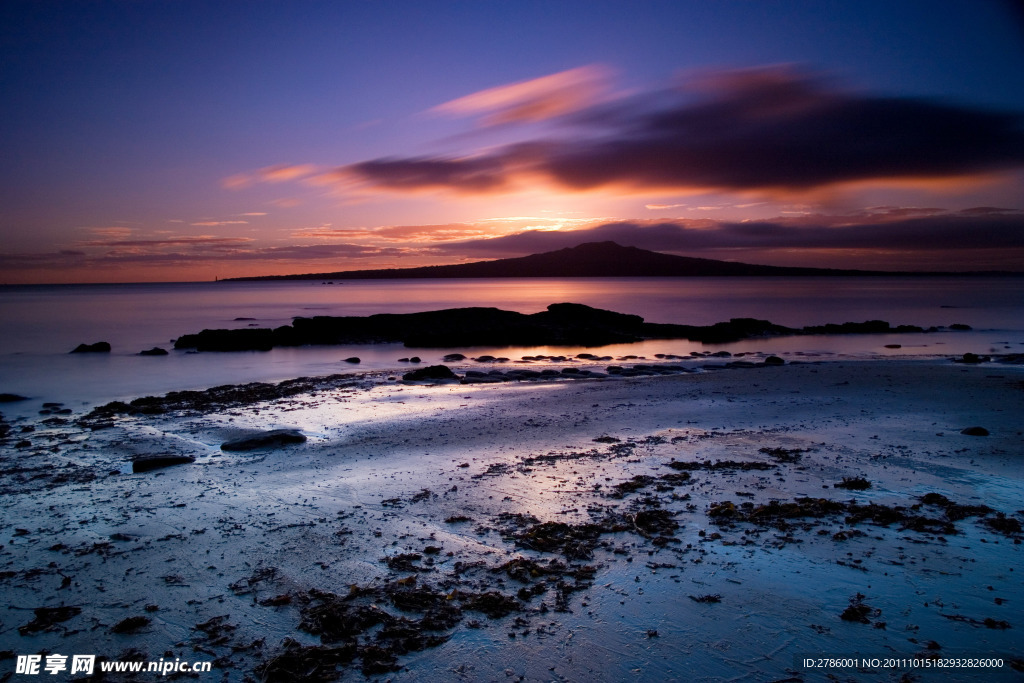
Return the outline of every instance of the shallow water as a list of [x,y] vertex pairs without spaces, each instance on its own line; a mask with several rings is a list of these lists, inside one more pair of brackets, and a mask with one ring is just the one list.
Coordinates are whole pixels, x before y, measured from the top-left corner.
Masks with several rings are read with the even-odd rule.
[[[427,363],[438,362],[445,352],[460,351],[472,356],[566,355],[595,349],[538,347],[419,350],[393,345],[280,349],[261,353],[198,354],[172,351],[167,357],[139,357],[137,352],[156,346],[171,349],[174,337],[208,328],[274,327],[289,324],[295,316],[399,313],[469,306],[492,306],[527,313],[541,311],[550,303],[570,301],[643,316],[648,321],[705,325],[736,317],[756,317],[791,326],[877,319],[926,327],[964,323],[976,328],[974,332],[919,335],[795,337],[713,346],[683,341],[662,341],[600,348],[599,355],[653,357],[657,352],[685,356],[694,351],[766,352],[799,357],[954,356],[965,352],[1018,352],[1024,349],[1024,278],[654,278],[582,279],[360,281],[330,284],[310,282],[203,283],[2,287],[0,300],[0,391],[23,394],[39,401],[5,405],[7,414],[36,410],[40,401],[60,401],[76,407],[168,391],[350,371],[355,367],[340,361],[353,355],[361,358],[360,369],[400,371],[399,358],[418,355]],[[102,340],[112,343],[112,354],[67,355],[76,345]]]

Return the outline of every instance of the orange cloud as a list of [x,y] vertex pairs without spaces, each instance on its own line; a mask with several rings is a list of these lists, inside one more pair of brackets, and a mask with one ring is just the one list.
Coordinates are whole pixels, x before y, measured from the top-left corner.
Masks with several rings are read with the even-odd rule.
[[233,175],[221,181],[222,186],[228,189],[242,189],[257,183],[266,182],[277,183],[297,180],[315,174],[318,170],[316,166],[309,164],[292,165],[288,164],[279,164],[262,168],[252,172]]
[[85,229],[99,237],[123,239],[131,235],[135,231],[131,228],[121,227],[91,227]]
[[303,228],[290,234],[295,238],[326,240],[367,240],[374,243],[384,242],[393,243],[446,243],[462,240],[493,238],[529,230],[552,231],[568,228],[577,228],[605,223],[607,219],[586,218],[582,219],[559,217],[534,217],[517,216],[513,217],[491,218],[476,221],[438,224],[380,226],[372,228],[335,228],[328,225],[311,228]]
[[486,114],[482,122],[485,127],[513,123],[543,121],[581,110],[597,103],[608,90],[611,73],[608,68],[598,65],[590,65],[569,70],[534,79],[496,87],[477,92],[439,105],[429,110],[436,113],[459,116]]

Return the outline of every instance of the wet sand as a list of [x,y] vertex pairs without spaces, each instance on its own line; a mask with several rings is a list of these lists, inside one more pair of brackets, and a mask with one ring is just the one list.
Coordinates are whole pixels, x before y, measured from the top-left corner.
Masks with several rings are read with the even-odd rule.
[[[1024,367],[891,360],[820,362],[670,375],[488,384],[406,383],[383,374],[354,374],[270,400],[238,400],[226,407],[210,404],[150,415],[117,414],[86,429],[76,414],[16,420],[2,448],[0,582],[9,608],[0,615],[1,678],[23,653],[95,654],[112,659],[214,661],[213,673],[195,675],[200,680],[475,680],[827,680],[901,680],[1019,680],[1024,653],[1020,647],[1024,486]],[[1004,658],[1004,669],[808,670],[799,663],[806,657],[994,657]],[[307,442],[244,452],[221,451],[220,444],[253,431],[299,429]],[[133,474],[130,460],[156,454],[191,456],[195,462]],[[961,435],[970,426],[984,426],[989,436]]]

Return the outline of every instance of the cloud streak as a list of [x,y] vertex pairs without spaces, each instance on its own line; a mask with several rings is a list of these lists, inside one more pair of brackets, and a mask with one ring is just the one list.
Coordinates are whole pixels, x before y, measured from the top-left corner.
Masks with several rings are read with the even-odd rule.
[[600,100],[609,89],[610,70],[597,64],[577,68],[522,82],[492,88],[465,96],[434,107],[430,112],[456,116],[484,114],[481,124],[487,126],[544,121],[588,108]]
[[336,262],[352,259],[389,258],[418,254],[421,250],[407,248],[349,244],[294,245],[259,247],[242,244],[243,240],[212,238],[204,240],[140,240],[106,244],[108,250],[101,252],[74,250],[40,253],[0,254],[0,267],[11,271],[41,268],[99,268],[119,266],[189,266],[233,262]]
[[[299,180],[311,176],[317,172],[318,168],[310,164],[293,165],[289,164],[277,164],[279,165],[268,166],[249,173],[242,173],[231,176],[222,180],[223,187],[236,190],[245,188],[257,183],[278,183]],[[244,215],[266,215],[253,213]]]

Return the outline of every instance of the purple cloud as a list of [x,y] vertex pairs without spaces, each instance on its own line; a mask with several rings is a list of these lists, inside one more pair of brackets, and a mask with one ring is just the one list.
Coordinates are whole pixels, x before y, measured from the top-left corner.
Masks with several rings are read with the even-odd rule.
[[584,191],[612,185],[638,189],[807,190],[845,182],[963,176],[1024,166],[1024,116],[1017,112],[1000,112],[924,99],[886,97],[842,91],[787,67],[722,73],[704,79],[699,97],[689,90],[650,92],[611,104],[602,104],[560,119],[570,133],[557,138],[510,145],[479,155],[460,157],[397,157],[372,160],[337,169],[333,174],[375,188],[396,191],[446,189],[466,193],[486,193],[513,187],[517,180],[546,181],[561,189]]

